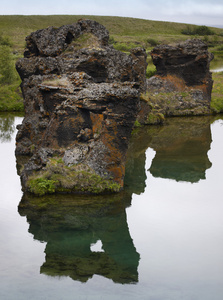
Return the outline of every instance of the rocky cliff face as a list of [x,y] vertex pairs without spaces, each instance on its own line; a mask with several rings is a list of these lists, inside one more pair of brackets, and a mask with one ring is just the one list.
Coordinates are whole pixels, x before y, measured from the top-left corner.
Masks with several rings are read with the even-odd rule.
[[176,45],[161,45],[154,48],[151,52],[151,56],[157,70],[156,75],[147,80],[147,95],[142,96],[142,108],[138,118],[141,123],[158,123],[163,120],[162,116],[202,115],[206,115],[211,113],[210,106],[212,86],[212,77],[209,70],[210,62],[213,58],[213,55],[208,52],[207,44],[197,39],[193,39]]
[[17,62],[17,70],[22,80],[22,89],[25,107],[25,118],[19,129],[16,140],[16,155],[32,155],[21,174],[23,189],[40,195],[46,193],[58,191],[67,192],[87,192],[98,193],[106,191],[117,191],[122,188],[125,171],[125,158],[131,131],[139,109],[139,93],[145,89],[146,52],[140,48],[132,51],[130,56],[115,50],[108,44],[109,36],[108,31],[101,25],[94,21],[86,20],[81,20],[75,24],[63,26],[59,28],[50,27],[33,33],[26,39],[27,47],[24,53],[24,57]]

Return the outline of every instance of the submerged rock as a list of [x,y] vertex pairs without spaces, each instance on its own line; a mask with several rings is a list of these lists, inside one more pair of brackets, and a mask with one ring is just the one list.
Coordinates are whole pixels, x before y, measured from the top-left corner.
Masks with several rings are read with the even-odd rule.
[[141,110],[138,117],[139,122],[144,124],[161,123],[165,116],[203,115],[207,115],[211,113],[210,105],[212,86],[213,83],[211,74],[209,70],[210,66],[210,62],[213,58],[212,54],[208,52],[208,47],[204,42],[198,39],[193,39],[176,45],[161,45],[154,48],[151,52],[152,59],[157,71],[155,76],[152,77],[147,80],[147,93],[141,96]]
[[145,90],[146,52],[142,49],[136,48],[129,56],[108,45],[109,36],[108,31],[97,22],[89,20],[81,20],[76,23],[58,28],[51,27],[36,31],[26,38],[27,47],[24,53],[24,57],[17,62],[16,67],[22,81],[21,87],[23,93],[25,109],[25,117],[16,137],[16,155],[32,155],[21,174],[23,189],[40,195],[57,191],[68,192],[86,192],[99,193],[107,191],[118,191],[123,187],[126,153],[130,136],[139,108],[139,93]]

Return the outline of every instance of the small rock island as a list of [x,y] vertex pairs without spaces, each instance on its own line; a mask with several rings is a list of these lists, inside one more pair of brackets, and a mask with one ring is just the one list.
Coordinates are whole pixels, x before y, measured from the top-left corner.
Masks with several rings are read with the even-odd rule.
[[88,20],[81,20],[74,24],[66,25],[59,28],[50,27],[31,33],[26,39],[26,47],[23,58],[19,59],[16,65],[17,70],[22,80],[21,87],[24,99],[25,115],[23,122],[19,125],[16,140],[16,156],[29,156],[28,162],[23,166],[20,174],[23,190],[39,195],[57,192],[92,193],[117,192],[123,188],[126,154],[129,140],[133,126],[140,108],[139,103],[140,93],[146,90],[146,51],[140,48],[133,49],[130,55],[117,51],[109,43],[109,34],[105,27],[94,21]]
[[168,45],[160,45],[155,47],[151,52],[152,61],[156,67],[156,74],[147,80],[147,91],[141,95],[141,109],[138,115],[138,121],[142,124],[157,124],[162,123],[165,117],[180,116],[187,116],[208,115],[212,114],[210,106],[212,87],[213,83],[212,79],[212,75],[210,71],[210,63],[213,58],[213,54],[209,53],[207,45],[201,39],[190,39],[178,44]]
[[117,192],[123,188],[125,172],[126,155],[133,126],[136,120],[141,124],[157,124],[162,123],[165,117],[174,116],[201,115],[211,114],[210,106],[212,85],[212,77],[209,70],[210,62],[213,57],[208,51],[206,44],[200,40],[194,39],[175,45],[161,45],[154,48],[151,52],[152,59],[157,69],[156,75],[146,80],[147,54],[143,48],[134,48],[129,55],[115,49],[109,42],[109,34],[105,27],[93,20],[80,20],[72,25],[65,25],[59,28],[50,27],[31,33],[26,39],[26,46],[24,57],[17,61],[16,67],[22,81],[21,87],[24,99],[25,115],[23,122],[19,125],[16,140],[16,150],[17,162],[19,157],[28,157],[26,163],[22,163],[20,173],[23,190],[40,196],[49,193],[61,192],[72,193],[90,193],[95,194]]

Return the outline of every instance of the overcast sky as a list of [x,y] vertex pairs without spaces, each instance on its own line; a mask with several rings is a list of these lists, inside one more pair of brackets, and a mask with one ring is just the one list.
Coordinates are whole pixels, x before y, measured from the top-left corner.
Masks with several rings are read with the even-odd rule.
[[85,15],[93,15],[116,16],[132,17],[153,20],[171,21],[203,25],[223,25],[223,0],[153,0],[111,0],[109,1],[103,0],[36,0],[7,0],[2,3],[0,10],[1,15],[21,14],[24,15],[41,14],[45,15],[56,14]]

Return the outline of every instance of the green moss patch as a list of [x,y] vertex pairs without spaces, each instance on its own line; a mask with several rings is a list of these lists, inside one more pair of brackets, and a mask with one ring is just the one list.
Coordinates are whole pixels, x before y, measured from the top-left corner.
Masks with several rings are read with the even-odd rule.
[[56,189],[56,187],[58,183],[57,181],[52,180],[42,177],[36,177],[38,178],[33,178],[29,180],[28,187],[29,185],[29,191],[37,195],[41,196],[48,193],[54,193]]
[[91,169],[87,166],[80,164],[69,167],[65,166],[63,162],[60,158],[52,158],[48,163],[45,169],[30,176],[27,182],[27,187],[28,191],[36,195],[41,196],[45,194],[49,194],[57,192],[76,193],[89,193],[96,194],[116,192],[120,190],[121,186],[117,183],[110,179],[106,179],[95,173],[95,171]]
[[149,114],[147,120],[146,124],[156,125],[157,124],[162,124],[164,122],[165,118],[163,114],[158,112],[153,112]]
[[197,90],[184,90],[186,91],[160,92],[149,92],[141,95],[140,100],[144,102],[148,105],[149,109],[148,116],[147,120],[145,124],[159,124],[164,122],[165,117],[176,116],[205,115],[210,114],[210,110],[208,102],[200,103],[195,99],[193,94]]

